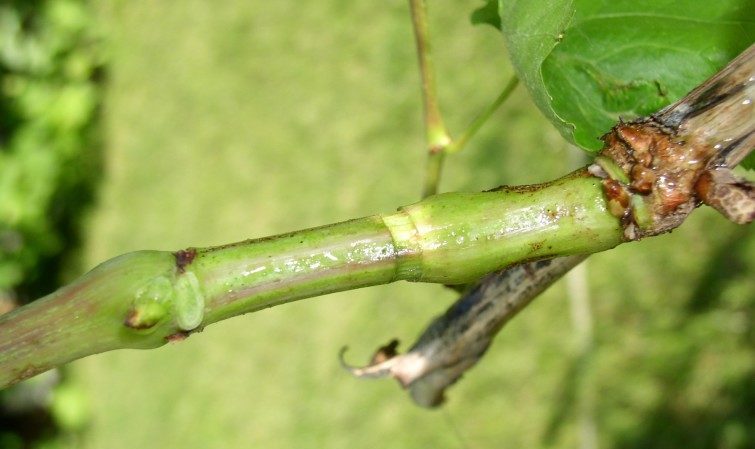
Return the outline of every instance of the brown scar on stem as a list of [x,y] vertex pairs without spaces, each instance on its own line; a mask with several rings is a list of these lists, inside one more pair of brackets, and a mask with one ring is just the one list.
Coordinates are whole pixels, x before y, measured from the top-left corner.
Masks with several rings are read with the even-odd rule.
[[[680,225],[693,210],[702,203],[708,204],[736,223],[748,223],[752,221],[752,186],[745,181],[723,176],[729,169],[712,166],[716,153],[715,147],[694,135],[681,136],[674,130],[652,117],[616,125],[604,138],[605,145],[599,156],[611,159],[629,178],[628,184],[605,176],[602,182],[610,212],[622,221],[626,231],[625,235],[632,240],[667,232]],[[635,219],[635,207],[638,202],[645,205],[650,216],[649,226],[640,227]]]
[[484,192],[496,192],[519,193],[524,194],[538,192],[551,185],[569,179],[587,178],[593,176],[585,170],[577,170],[572,172],[561,178],[544,183],[523,185],[502,185],[483,191]]
[[149,322],[144,320],[141,314],[135,308],[131,308],[128,312],[123,324],[127,327],[137,330],[143,330],[153,328],[158,321]]
[[[699,191],[711,188],[700,183],[711,168],[723,165],[737,165],[755,145],[752,141],[755,131],[742,134],[742,128],[752,128],[752,108],[741,99],[731,102],[738,110],[724,112],[715,117],[703,117],[707,111],[731,100],[731,92],[744,92],[748,89],[738,87],[743,77],[728,77],[728,82],[716,82],[717,77],[740,74],[740,67],[755,83],[755,44],[723,71],[706,84],[714,83],[712,87],[702,86],[683,99],[646,119],[620,124],[604,137],[604,153],[613,147],[616,151],[610,159],[627,175],[626,183],[610,178],[609,173],[617,174],[613,163],[603,167],[600,160],[579,173],[603,180],[615,202],[628,240],[641,237],[643,232],[663,232],[671,230],[651,221],[651,231],[636,230],[635,220],[646,224],[645,213],[656,212],[651,206],[657,206],[662,210],[672,208],[663,218],[672,220],[660,224],[668,226],[681,224],[688,213],[704,199],[712,202],[720,194],[708,190],[707,196]],[[443,315],[433,320],[407,352],[364,367],[349,366],[344,360],[345,347],[339,354],[341,365],[353,375],[360,378],[393,377],[408,390],[416,404],[434,408],[443,402],[444,392],[483,357],[487,347],[501,327],[553,282],[587,256],[572,256],[517,265],[485,277],[477,285],[472,287]],[[687,211],[685,196],[666,189],[653,198],[658,185],[681,179],[691,205]],[[682,157],[681,171],[655,172],[664,159]],[[702,162],[694,158],[696,150],[707,156]],[[692,149],[691,159],[685,159],[684,146]],[[702,122],[688,122],[689,117],[702,117]],[[732,115],[737,117],[736,124],[728,125]],[[646,204],[646,200],[658,200],[658,204]],[[492,190],[508,190],[507,185]],[[717,131],[723,123],[726,132]],[[701,132],[693,125],[703,125]],[[701,92],[696,101],[695,92]],[[727,143],[723,146],[717,146],[722,141]]]
[[[728,168],[741,162],[755,147],[755,45],[751,45],[723,69],[683,98],[652,115],[626,123],[619,123],[602,137],[604,144],[600,157],[613,161],[628,179],[606,181],[614,171],[591,167],[589,171],[604,180],[604,189],[612,214],[622,219],[625,231],[635,239],[667,232],[680,225],[693,210],[702,203],[708,204],[733,222],[742,224],[752,222],[755,206],[752,182],[735,178]],[[624,206],[624,195],[630,198],[629,206]]]
[[18,371],[15,377],[8,385],[12,385],[46,371],[53,368],[50,366],[29,364],[23,369]]
[[634,191],[643,194],[647,194],[651,193],[654,184],[656,180],[656,177],[653,171],[648,167],[637,164],[631,169],[630,177],[632,181],[630,185]]
[[164,337],[164,338],[166,342],[171,343],[175,343],[180,342],[188,338],[191,334],[191,332],[187,331],[179,331]]
[[189,249],[176,251],[173,255],[175,256],[176,266],[178,273],[184,273],[187,266],[192,263],[197,254],[197,250],[194,248],[187,248]]
[[608,207],[611,214],[619,218],[624,218],[627,214],[628,209],[630,202],[630,198],[629,194],[623,185],[619,181],[609,178],[607,178],[602,181],[604,192],[608,200]]
[[200,333],[204,330],[204,326],[201,326],[194,329],[186,331],[182,330],[177,331],[164,337],[165,341],[169,343],[180,342],[186,339],[191,335],[196,333]]

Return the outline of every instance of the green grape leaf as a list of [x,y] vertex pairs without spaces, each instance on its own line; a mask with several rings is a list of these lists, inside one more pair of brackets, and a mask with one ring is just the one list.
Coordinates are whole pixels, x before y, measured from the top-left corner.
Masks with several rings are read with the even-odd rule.
[[649,114],[678,99],[713,74],[755,41],[755,0],[723,0],[709,1],[687,0],[547,0],[534,2],[527,0],[500,0],[502,28],[514,66],[540,109],[568,140],[591,153],[601,148],[599,137],[621,118],[628,119]]
[[488,24],[499,30],[501,29],[501,20],[498,7],[498,0],[486,0],[485,5],[480,7],[473,12],[470,17],[471,23],[475,25],[482,24]]

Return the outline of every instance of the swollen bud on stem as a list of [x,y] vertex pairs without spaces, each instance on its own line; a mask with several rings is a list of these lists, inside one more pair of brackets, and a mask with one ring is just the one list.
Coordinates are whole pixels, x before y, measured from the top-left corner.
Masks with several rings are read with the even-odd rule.
[[168,277],[160,275],[150,280],[136,292],[132,307],[127,314],[124,324],[129,327],[135,329],[151,329],[169,313],[170,307],[173,302],[173,285]]
[[[138,251],[119,256],[100,265],[71,284],[26,306],[0,316],[0,385],[8,385],[67,362],[89,355],[118,348],[153,348],[164,344],[170,335],[198,327],[202,312],[197,312],[198,299],[187,300],[187,293],[196,289],[196,278],[187,280],[177,273],[175,259],[171,252],[151,251]],[[182,306],[187,303],[191,306],[187,310]]]
[[146,281],[145,285],[136,291],[132,305],[127,314],[124,323],[128,328],[153,331],[159,322],[173,318],[179,330],[187,332],[196,329],[201,323],[204,317],[205,297],[201,290],[197,276],[179,264],[175,268],[171,267],[167,272]]

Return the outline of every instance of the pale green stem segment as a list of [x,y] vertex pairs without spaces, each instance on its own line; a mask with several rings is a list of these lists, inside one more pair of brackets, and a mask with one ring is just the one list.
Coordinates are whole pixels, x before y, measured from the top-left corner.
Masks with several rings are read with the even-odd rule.
[[548,184],[474,193],[450,193],[434,196],[390,214],[378,215],[296,232],[212,248],[175,252],[143,251],[127,254],[104,263],[72,284],[13,312],[0,316],[0,387],[87,355],[119,348],[151,348],[182,337],[207,325],[237,315],[312,296],[403,280],[449,284],[468,283],[484,274],[524,260],[601,251],[622,243],[622,226],[607,210],[600,181],[583,170]]

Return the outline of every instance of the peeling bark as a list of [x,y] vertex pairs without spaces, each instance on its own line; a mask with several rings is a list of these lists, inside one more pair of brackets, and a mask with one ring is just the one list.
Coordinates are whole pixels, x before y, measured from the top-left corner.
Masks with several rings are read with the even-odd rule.
[[[755,44],[717,74],[677,102],[648,117],[617,125],[603,137],[605,147],[587,171],[603,180],[604,193],[611,213],[622,220],[625,238],[632,240],[667,232],[679,226],[694,209],[703,203],[711,206],[735,223],[746,224],[755,220],[755,190],[752,183],[733,175],[730,168],[742,161],[755,146]],[[480,360],[503,325],[586,256],[571,256],[520,264],[487,276],[452,305],[445,314],[433,320],[406,354],[397,354],[395,340],[378,351],[370,364],[360,368],[341,364],[354,375],[363,378],[396,378],[419,406],[436,407],[444,401],[445,390],[457,381]]]
[[412,347],[405,354],[397,355],[396,348],[399,343],[395,340],[377,350],[369,365],[362,368],[349,366],[343,360],[344,349],[341,353],[342,363],[354,376],[366,378],[391,377],[397,379],[404,388],[408,389],[414,401],[421,406],[434,407],[443,403],[445,389],[454,383],[483,356],[501,327],[569,270],[584,260],[585,256],[570,256],[521,264],[486,276],[480,283],[457,301],[442,315],[434,319]]

